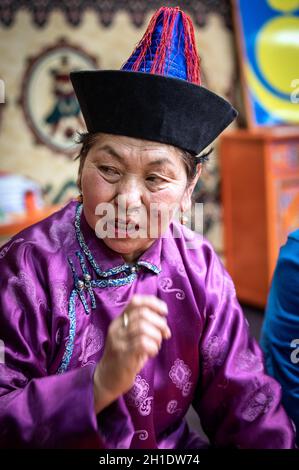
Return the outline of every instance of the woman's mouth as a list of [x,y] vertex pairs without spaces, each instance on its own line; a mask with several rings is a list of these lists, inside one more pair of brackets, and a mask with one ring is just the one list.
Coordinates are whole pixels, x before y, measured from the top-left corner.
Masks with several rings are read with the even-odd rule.
[[127,228],[132,228],[137,230],[139,229],[139,225],[138,223],[133,221],[134,220],[125,221],[118,219],[116,219],[115,222],[115,227],[120,228],[129,229]]
[[109,227],[111,227],[117,237],[128,237],[134,233],[134,232],[138,232],[140,227],[138,223],[130,220],[131,221],[125,221],[117,219],[108,222]]

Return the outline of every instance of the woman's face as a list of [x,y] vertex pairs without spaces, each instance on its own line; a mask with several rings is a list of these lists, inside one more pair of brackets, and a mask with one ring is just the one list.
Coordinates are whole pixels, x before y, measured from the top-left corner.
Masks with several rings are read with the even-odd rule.
[[191,201],[191,195],[199,175],[188,185],[186,170],[179,149],[169,145],[123,136],[107,134],[99,134],[87,155],[79,177],[83,198],[83,210],[88,223],[111,249],[119,253],[129,262],[134,260],[146,250],[156,238],[162,235],[167,229],[176,209],[184,211],[190,207]]

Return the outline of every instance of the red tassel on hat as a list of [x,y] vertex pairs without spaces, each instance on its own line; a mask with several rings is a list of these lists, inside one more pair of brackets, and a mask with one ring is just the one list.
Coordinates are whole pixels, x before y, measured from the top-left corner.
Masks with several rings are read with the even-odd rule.
[[[136,47],[131,57],[139,48],[139,53],[134,62],[131,69],[133,71],[139,71],[142,64],[146,59],[146,54],[151,50],[152,38],[158,22],[162,15],[162,32],[159,44],[157,48],[151,64],[150,73],[163,75],[167,75],[167,69],[165,72],[165,67],[166,61],[173,47],[173,41],[174,27],[178,15],[181,15],[184,35],[184,51],[186,63],[186,77],[188,81],[199,85],[201,84],[200,69],[200,60],[197,51],[193,26],[192,21],[189,16],[178,7],[161,7],[153,16],[145,33],[141,40]],[[182,36],[182,31],[179,31],[179,43]]]

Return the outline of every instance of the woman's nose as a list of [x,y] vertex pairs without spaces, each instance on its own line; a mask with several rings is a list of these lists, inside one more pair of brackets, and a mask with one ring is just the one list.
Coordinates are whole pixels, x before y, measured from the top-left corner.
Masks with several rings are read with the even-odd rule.
[[142,205],[142,188],[137,178],[130,177],[120,183],[118,188],[117,199],[116,203],[118,207],[124,211],[133,210],[139,209]]

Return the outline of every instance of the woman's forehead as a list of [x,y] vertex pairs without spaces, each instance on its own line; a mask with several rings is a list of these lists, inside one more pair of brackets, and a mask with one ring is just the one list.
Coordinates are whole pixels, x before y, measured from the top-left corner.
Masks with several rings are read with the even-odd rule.
[[154,156],[155,155],[171,155],[179,154],[179,149],[171,145],[166,144],[154,141],[140,139],[133,137],[119,135],[105,134],[103,133],[98,136],[95,141],[93,146],[96,151],[104,151],[110,153],[120,153],[124,158],[127,154],[138,153],[146,154]]

